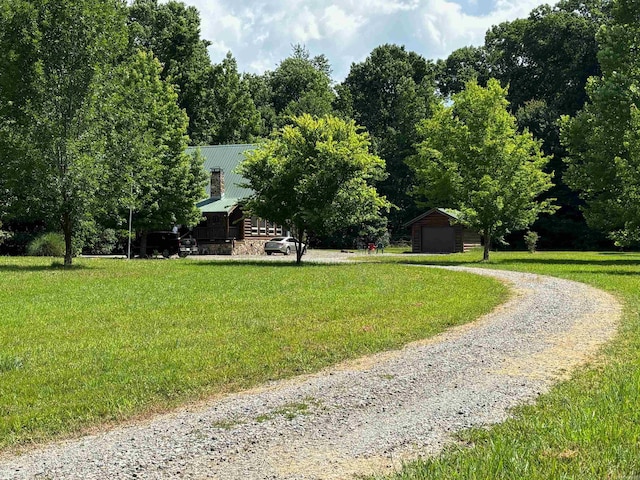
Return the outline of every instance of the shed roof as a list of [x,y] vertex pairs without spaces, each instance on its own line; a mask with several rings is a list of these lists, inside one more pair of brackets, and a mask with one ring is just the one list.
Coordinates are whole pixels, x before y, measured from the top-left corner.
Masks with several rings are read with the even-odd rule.
[[426,217],[434,213],[439,213],[444,215],[450,218],[455,220],[459,220],[460,213],[458,210],[438,207],[431,209],[415,218],[411,220],[403,225],[405,228],[410,226],[414,223],[421,220]]
[[199,149],[204,159],[204,169],[209,174],[213,168],[220,168],[224,174],[224,180],[225,186],[224,193],[221,199],[215,200],[210,198],[210,184],[208,183],[205,188],[207,197],[196,204],[203,213],[212,212],[229,212],[233,210],[240,200],[249,197],[253,192],[249,189],[238,186],[244,181],[242,176],[235,172],[236,167],[244,158],[244,152],[255,149],[257,145],[251,144],[233,144],[231,145],[222,145],[208,146],[188,147],[187,153],[192,153]]

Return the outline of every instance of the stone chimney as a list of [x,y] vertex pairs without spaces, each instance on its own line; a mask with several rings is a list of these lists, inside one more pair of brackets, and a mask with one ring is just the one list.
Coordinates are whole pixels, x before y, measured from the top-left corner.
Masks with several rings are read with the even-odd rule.
[[225,187],[224,182],[224,173],[222,169],[218,167],[211,169],[210,186],[210,198],[218,200],[221,199],[224,194]]

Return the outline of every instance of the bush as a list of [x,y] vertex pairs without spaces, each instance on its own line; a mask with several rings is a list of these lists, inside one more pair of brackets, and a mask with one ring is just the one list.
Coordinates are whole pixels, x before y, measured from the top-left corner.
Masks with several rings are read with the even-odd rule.
[[6,240],[11,238],[11,234],[8,232],[1,229],[2,224],[0,221],[0,245],[2,245],[5,241]]
[[116,230],[108,228],[103,230],[95,230],[85,237],[84,243],[83,252],[90,254],[104,255],[112,253],[118,246],[119,240]]
[[537,232],[533,231],[527,231],[524,236],[524,240],[528,250],[531,253],[535,253],[539,236]]
[[39,256],[62,257],[65,253],[65,244],[64,237],[58,233],[49,232],[39,236],[29,243],[27,247],[27,254],[31,256]]

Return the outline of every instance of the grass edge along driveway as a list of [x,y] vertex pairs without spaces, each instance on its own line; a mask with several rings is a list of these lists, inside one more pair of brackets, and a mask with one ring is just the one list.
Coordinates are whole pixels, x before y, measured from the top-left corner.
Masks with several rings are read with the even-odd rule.
[[617,337],[588,365],[578,370],[569,381],[562,382],[532,405],[516,408],[512,419],[488,429],[473,429],[459,435],[457,444],[451,446],[440,456],[411,463],[390,479],[613,479],[636,480],[640,475],[640,253],[583,252],[493,253],[491,262],[479,263],[480,254],[474,253],[442,257],[406,256],[384,260],[428,264],[466,264],[486,268],[507,269],[556,276],[586,283],[614,294],[624,302],[625,310]]
[[77,434],[91,427],[163,411],[184,403],[311,371],[355,357],[399,347],[411,341],[432,336],[449,327],[474,320],[507,298],[507,288],[494,280],[469,274],[394,265],[294,265],[244,262],[81,260],[70,270],[52,266],[50,259],[0,257],[0,449]]

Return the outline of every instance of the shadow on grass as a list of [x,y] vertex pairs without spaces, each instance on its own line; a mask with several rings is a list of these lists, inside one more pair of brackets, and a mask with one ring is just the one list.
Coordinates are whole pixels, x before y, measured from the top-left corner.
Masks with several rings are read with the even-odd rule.
[[0,265],[0,272],[35,272],[58,271],[75,271],[92,269],[93,268],[83,265],[76,265],[66,266],[60,262],[54,262],[50,265]]
[[190,267],[195,266],[205,266],[209,267],[216,266],[240,266],[263,267],[281,268],[284,267],[310,268],[317,267],[342,267],[356,264],[353,262],[342,262],[328,263],[308,261],[304,261],[298,265],[295,261],[288,262],[286,261],[248,260],[196,260],[184,264]]
[[531,257],[533,258],[501,259],[490,260],[490,264],[502,265],[523,264],[557,265],[583,265],[606,266],[640,266],[640,257],[633,259],[603,259],[601,260],[592,258],[588,259],[582,259],[540,258]]
[[[630,267],[640,266],[640,255],[636,252],[629,253],[603,252],[591,253],[589,258],[582,259],[578,258],[565,258],[559,257],[551,258],[542,252],[540,256],[536,255],[526,256],[522,255],[514,258],[503,258],[492,256],[489,261],[485,262],[478,258],[463,256],[457,257],[449,255],[444,255],[440,257],[420,256],[397,257],[382,259],[372,259],[367,263],[397,263],[421,265],[448,266],[454,266],[459,265],[495,267],[504,266],[531,265],[585,266],[600,267]],[[610,258],[614,255],[630,258]],[[547,252],[553,256],[555,252]],[[601,254],[603,258],[595,258]]]

